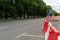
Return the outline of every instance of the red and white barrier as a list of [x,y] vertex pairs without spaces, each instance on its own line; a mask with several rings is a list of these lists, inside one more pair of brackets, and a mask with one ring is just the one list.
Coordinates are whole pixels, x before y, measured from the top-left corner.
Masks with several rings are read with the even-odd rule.
[[60,22],[60,16],[55,16],[55,20],[59,20]]
[[60,16],[46,16],[46,19],[49,20],[54,21],[55,20],[60,21]]
[[53,26],[52,25],[52,24],[45,19],[44,22],[44,24],[42,30],[45,34],[45,40],[60,40],[60,32]]

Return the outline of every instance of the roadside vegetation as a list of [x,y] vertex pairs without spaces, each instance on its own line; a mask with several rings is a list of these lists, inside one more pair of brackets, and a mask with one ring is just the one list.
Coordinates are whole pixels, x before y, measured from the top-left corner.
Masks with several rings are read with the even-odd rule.
[[46,2],[45,4],[43,0],[0,0],[0,20],[3,19],[24,19],[28,18],[26,19],[33,18],[45,17],[49,11],[50,8],[51,10],[51,7],[50,6],[46,6]]

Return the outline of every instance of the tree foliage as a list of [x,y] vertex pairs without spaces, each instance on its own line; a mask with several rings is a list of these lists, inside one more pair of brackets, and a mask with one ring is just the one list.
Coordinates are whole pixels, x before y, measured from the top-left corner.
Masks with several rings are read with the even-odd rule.
[[44,0],[0,0],[0,18],[6,18],[4,19],[12,18],[13,19],[20,18],[24,17],[22,18],[31,18],[29,17],[33,18],[37,17],[46,16],[48,8],[44,2],[42,1]]

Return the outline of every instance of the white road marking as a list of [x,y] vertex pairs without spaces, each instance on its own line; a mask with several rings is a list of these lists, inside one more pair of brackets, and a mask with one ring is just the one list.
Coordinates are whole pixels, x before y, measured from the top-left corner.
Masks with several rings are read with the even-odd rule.
[[22,34],[17,36],[16,38],[19,38],[27,34],[27,32],[26,32]]
[[0,29],[4,29],[9,27],[7,26],[4,26],[0,27]]
[[23,36],[32,37],[37,37],[44,38],[46,36],[42,36],[34,35],[27,35],[27,32],[26,32],[22,34],[17,36],[16,38],[19,38]]
[[42,36],[34,35],[23,35],[26,36],[33,37],[37,37],[44,38],[46,36]]

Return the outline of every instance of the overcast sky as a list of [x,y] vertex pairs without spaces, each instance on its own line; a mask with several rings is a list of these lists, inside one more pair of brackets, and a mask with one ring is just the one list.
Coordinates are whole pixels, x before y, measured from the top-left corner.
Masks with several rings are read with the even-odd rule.
[[60,0],[42,0],[47,4],[45,5],[50,5],[53,9],[59,13],[59,5],[60,7],[59,3],[60,5]]

